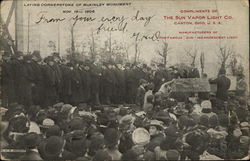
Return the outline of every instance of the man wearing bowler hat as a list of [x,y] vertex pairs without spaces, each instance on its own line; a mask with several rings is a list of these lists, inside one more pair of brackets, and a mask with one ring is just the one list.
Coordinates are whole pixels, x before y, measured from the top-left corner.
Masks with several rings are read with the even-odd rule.
[[26,149],[26,153],[19,158],[21,160],[42,160],[42,158],[41,158],[39,153],[38,152],[37,147],[40,141],[40,136],[38,134],[34,133],[29,133],[25,135],[23,139],[24,141],[24,145]]

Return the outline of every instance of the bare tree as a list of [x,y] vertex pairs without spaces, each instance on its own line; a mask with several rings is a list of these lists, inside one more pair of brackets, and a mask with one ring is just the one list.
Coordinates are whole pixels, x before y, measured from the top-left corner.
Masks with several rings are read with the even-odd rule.
[[205,65],[204,67],[205,61],[205,56],[204,52],[201,52],[200,57],[200,63],[202,71],[202,75],[204,73],[204,69]]
[[228,61],[230,57],[234,54],[235,54],[234,48],[235,47],[226,45],[224,46],[220,45],[219,47],[219,51],[218,54],[217,54],[220,61],[221,66],[225,68],[226,68],[227,59]]
[[188,49],[186,48],[184,49],[186,54],[190,59],[191,57],[191,66],[195,66],[195,63],[197,56],[198,51],[195,47],[194,49],[190,48]]
[[134,44],[127,45],[129,44],[123,43],[122,47],[123,46],[124,53],[125,52],[127,62],[129,59],[129,48]]
[[139,43],[136,39],[135,41],[135,53],[134,62],[135,64],[138,60],[138,56],[140,51],[139,47]]
[[129,47],[126,45],[125,44],[124,48],[126,55],[126,59],[129,60],[129,52],[128,51]]
[[239,74],[243,72],[242,68],[242,64],[239,62],[241,62],[240,59],[242,59],[241,55],[237,54],[236,54],[234,51],[230,57],[229,61],[229,65],[228,65],[231,70],[233,76],[237,76],[237,74]]
[[70,30],[71,42],[71,53],[74,53],[75,51],[75,46],[74,33],[74,28],[75,24],[74,24],[70,26]]
[[97,56],[96,50],[96,46],[95,39],[93,31],[92,30],[90,37],[89,46],[90,44],[90,56],[92,60],[95,60],[96,54]]
[[171,52],[169,51],[173,48],[170,48],[168,43],[165,41],[163,41],[162,45],[163,43],[162,50],[159,50],[155,51],[159,54],[158,55],[162,57],[162,61],[165,66],[166,66],[167,62],[168,54]]
[[111,60],[112,54],[112,36],[110,31],[109,42],[109,48],[110,58]]
[[139,49],[138,48],[137,61],[140,61],[141,50]]

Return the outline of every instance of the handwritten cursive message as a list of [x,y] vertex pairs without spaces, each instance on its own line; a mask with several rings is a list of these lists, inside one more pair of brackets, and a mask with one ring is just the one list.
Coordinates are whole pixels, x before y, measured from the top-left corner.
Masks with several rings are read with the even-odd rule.
[[[81,16],[78,14],[68,18],[64,17],[49,17],[44,13],[40,14],[39,16],[35,22],[36,24],[45,23],[57,23],[66,21],[70,21],[75,25],[79,23],[83,23],[94,22],[98,25],[95,29],[95,33],[99,34],[103,32],[121,32],[125,33],[129,32],[128,26],[139,25],[140,25],[145,28],[150,25],[151,22],[155,16],[156,15],[145,15],[139,10],[137,10],[131,17],[123,15],[119,15],[103,16],[98,18],[91,16]],[[149,40],[154,41],[158,41],[160,36],[160,31],[156,31],[152,33],[150,33],[132,32],[130,38],[135,40],[138,41]]]

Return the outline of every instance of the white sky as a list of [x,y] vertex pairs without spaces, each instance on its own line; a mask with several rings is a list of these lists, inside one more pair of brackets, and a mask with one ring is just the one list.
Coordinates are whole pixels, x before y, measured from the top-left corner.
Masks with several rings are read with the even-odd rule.
[[[184,49],[196,47],[200,53],[201,51],[205,53],[205,71],[211,76],[215,76],[219,67],[217,56],[219,44],[230,44],[234,45],[235,51],[242,56],[241,60],[245,67],[248,67],[249,44],[248,17],[248,8],[245,0],[207,0],[203,1],[193,0],[181,0],[175,1],[171,0],[165,1],[154,0],[145,2],[139,1],[123,1],[130,2],[131,6],[125,6],[109,7],[105,6],[99,7],[32,7],[23,6],[23,21],[24,31],[24,51],[27,51],[27,35],[28,13],[30,13],[30,51],[39,49],[39,34],[40,36],[40,50],[43,57],[49,55],[51,51],[48,48],[48,41],[58,41],[58,23],[52,23],[49,24],[43,23],[39,25],[35,24],[39,17],[40,12],[47,11],[44,15],[48,18],[66,18],[73,17],[75,13],[65,14],[61,10],[94,9],[96,13],[90,14],[81,13],[79,16],[91,16],[100,19],[101,16],[109,17],[114,15],[119,16],[132,17],[139,9],[140,15],[147,16],[155,15],[147,26],[143,28],[143,22],[134,22],[128,21],[127,32],[112,32],[112,40],[119,42],[124,42],[130,45],[134,43],[134,40],[130,38],[133,32],[152,33],[160,31],[162,36],[181,36],[178,31],[218,31],[218,34],[209,36],[237,36],[237,39],[227,40],[166,40],[172,49],[169,58],[170,64],[178,63],[182,62],[186,63],[190,63],[189,59],[186,59]],[[234,17],[230,20],[220,19],[221,25],[174,25],[173,22],[177,20],[164,20],[163,16],[224,16],[226,15]],[[87,23],[85,22],[78,22],[75,28],[76,42],[88,42],[91,31],[96,29],[100,24],[100,22]],[[158,58],[156,51],[162,43],[146,40],[140,43],[141,57],[147,62],[154,58]],[[70,47],[70,38],[69,21],[60,22],[60,50],[62,55],[65,54],[65,50]],[[184,9],[210,9],[208,10],[216,9],[220,12],[216,13],[179,13]],[[3,9],[1,11],[4,22],[6,19],[11,5],[11,1],[6,1],[1,4]],[[97,42],[103,46],[105,40],[109,37],[109,33],[102,32],[96,36]],[[14,38],[15,32],[14,17],[14,15],[8,28]],[[36,1],[24,1],[23,4],[46,3],[55,3],[55,1]],[[57,1],[59,3],[67,2],[68,3],[84,3],[84,1]],[[131,46],[129,50],[131,58],[134,53],[134,46]],[[96,1],[85,1],[87,3],[93,3]],[[196,63],[199,67],[199,56]],[[206,22],[209,20],[200,20]],[[100,4],[100,1],[95,2]],[[194,34],[189,36],[195,36]]]

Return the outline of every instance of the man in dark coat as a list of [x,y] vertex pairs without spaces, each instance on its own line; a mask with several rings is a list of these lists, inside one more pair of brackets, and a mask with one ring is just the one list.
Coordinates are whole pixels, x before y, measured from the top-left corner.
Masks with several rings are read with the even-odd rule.
[[143,79],[140,80],[140,85],[137,89],[136,98],[136,104],[142,108],[144,103],[144,98],[146,91],[145,86],[146,88],[147,82],[147,81]]
[[140,80],[142,76],[143,78],[143,72],[142,71],[141,64],[137,64],[137,62],[134,66],[133,71],[135,80],[134,83],[137,88],[140,84]]
[[124,70],[122,66],[122,64],[118,63],[116,66],[116,70],[117,86],[117,103],[122,104],[126,101],[124,99],[125,93],[125,75]]
[[2,57],[2,73],[1,78],[2,96],[2,104],[4,107],[8,107],[9,105],[15,101],[14,83],[13,67],[10,58],[11,60],[9,53],[4,53],[4,55]]
[[60,67],[62,75],[62,86],[63,86],[61,94],[61,99],[64,103],[68,104],[70,101],[70,100],[72,93],[71,80],[72,72],[73,68],[71,63],[67,63],[65,60],[61,66],[60,64]]
[[111,67],[109,67],[111,71],[111,78],[113,83],[111,91],[112,91],[112,97],[111,101],[115,104],[118,104],[119,100],[118,101],[119,97],[118,93],[119,91],[119,82],[120,80],[119,75],[119,71],[115,64],[115,63],[112,62],[109,66]]
[[31,58],[28,54],[24,57],[21,53],[17,55],[13,58],[14,77],[15,89],[16,89],[17,101],[19,104],[25,105],[29,105],[33,104],[32,101],[32,97],[31,80],[30,76],[32,71],[30,66]]
[[32,58],[30,65],[31,71],[29,76],[32,82],[32,93],[33,103],[37,105],[41,105],[42,104],[41,99],[43,92],[42,93],[43,87],[43,78],[41,65],[39,63],[41,60],[40,51],[34,51],[31,58]]
[[45,95],[46,99],[45,104],[46,106],[55,104],[58,98],[58,96],[56,90],[56,73],[53,67],[54,63],[53,57],[52,56],[48,56],[44,61],[48,64],[44,66],[44,75],[45,91]]
[[127,64],[125,68],[125,75],[126,83],[125,81],[126,87],[126,103],[132,104],[135,103],[136,93],[138,85],[137,87],[136,85],[136,79],[137,79],[133,68],[135,67],[133,66],[131,67]]
[[221,100],[226,101],[227,101],[228,97],[228,91],[230,87],[231,83],[230,79],[226,77],[226,72],[225,68],[221,68],[219,72],[219,74],[218,78],[217,78],[213,80],[210,79],[209,82],[213,84],[217,84],[217,88],[216,97]]
[[81,65],[81,69],[82,69],[80,73],[82,81],[82,89],[83,93],[84,101],[85,102],[89,103],[90,99],[91,91],[90,84],[91,86],[91,79],[90,66],[90,62],[91,61],[87,60]]
[[150,80],[150,76],[148,70],[148,68],[146,64],[143,64],[141,68],[141,72],[139,80],[140,79],[144,79],[149,82]]
[[83,102],[82,85],[81,74],[80,76],[79,62],[75,61],[73,63],[73,67],[71,81],[72,94],[71,101],[70,101],[72,105],[77,105],[82,102]]
[[115,82],[113,82],[114,80],[112,70],[112,64],[104,63],[103,64],[102,74],[101,85],[102,93],[103,103],[106,104],[111,104],[111,100],[113,84]]
[[100,89],[100,83],[101,73],[101,69],[98,63],[96,62],[94,62],[91,67],[91,71],[90,69],[91,75],[91,95],[92,103],[95,104],[99,105],[100,103],[99,95]]
[[57,95],[59,95],[60,97],[62,90],[62,74],[60,68],[60,61],[61,57],[60,59],[60,54],[55,52],[56,53],[52,53],[53,58],[54,62],[54,65],[51,67],[54,69],[56,76],[55,74],[56,78],[56,89]]

